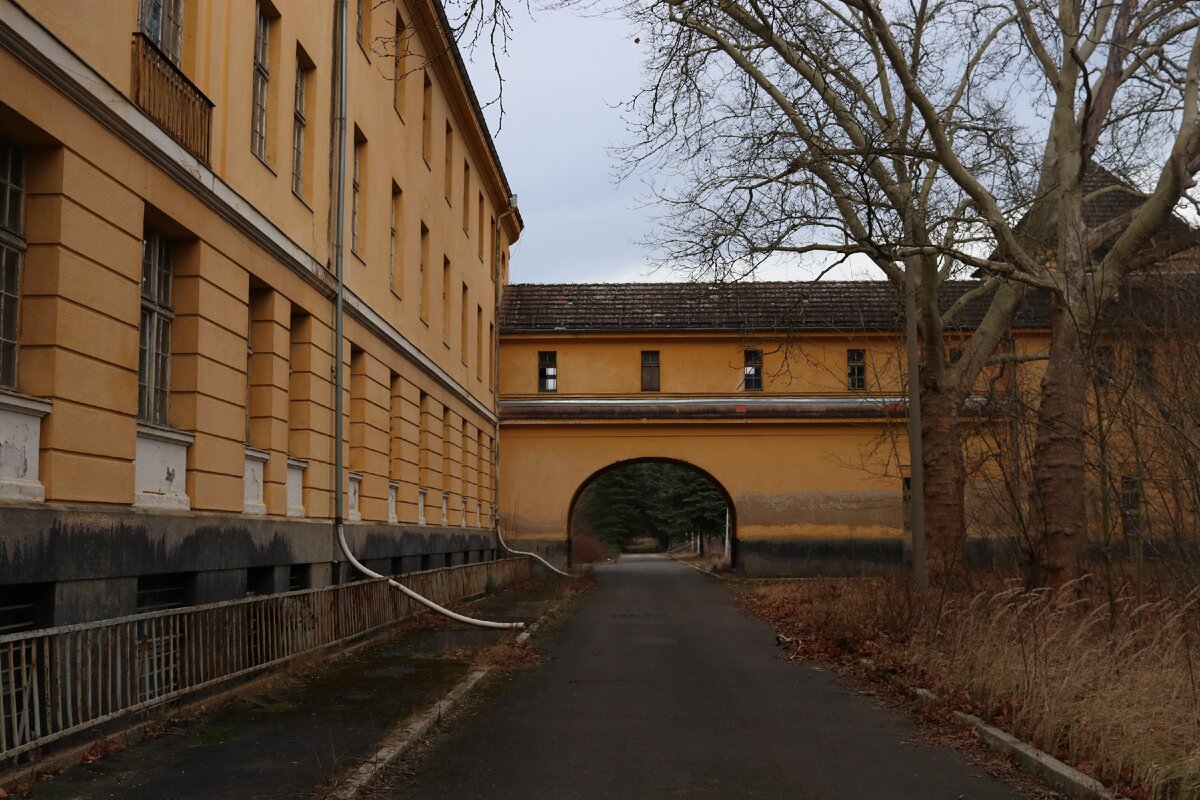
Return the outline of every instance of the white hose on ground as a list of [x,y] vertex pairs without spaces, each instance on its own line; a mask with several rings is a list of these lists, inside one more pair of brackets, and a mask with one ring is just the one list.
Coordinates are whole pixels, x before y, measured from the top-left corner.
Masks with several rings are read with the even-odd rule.
[[518,550],[510,547],[505,541],[498,525],[496,531],[500,544],[504,549],[513,554],[530,557],[539,561],[552,571],[558,574],[566,577],[575,578],[578,576],[560,569],[551,564],[544,558],[540,555],[534,552]]
[[527,626],[522,622],[498,622],[482,620],[462,615],[452,611],[423,596],[398,582],[393,578],[378,573],[364,566],[350,551],[345,535],[343,526],[339,524],[336,528],[340,547],[349,562],[359,571],[371,577],[378,578],[386,578],[389,584],[400,591],[428,608],[453,620],[467,624],[485,628],[502,629],[523,629]]

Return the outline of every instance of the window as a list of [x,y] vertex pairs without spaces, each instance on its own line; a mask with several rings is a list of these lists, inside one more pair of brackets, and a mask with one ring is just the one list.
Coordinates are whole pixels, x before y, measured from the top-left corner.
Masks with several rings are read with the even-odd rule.
[[267,16],[261,0],[255,3],[256,24],[254,54],[251,144],[253,153],[261,160],[267,162],[267,112],[269,73],[269,61],[271,20]]
[[481,305],[478,305],[476,311],[476,378],[482,380],[482,367],[484,359],[483,344],[483,310]]
[[1148,388],[1153,385],[1155,369],[1154,361],[1155,355],[1153,348],[1141,346],[1135,349],[1134,379],[1137,385],[1142,388]]
[[494,363],[495,345],[495,340],[494,323],[489,323],[488,328],[488,365],[489,385],[494,387],[495,383]]
[[139,9],[141,31],[177,68],[180,64],[182,40],[182,8],[183,0],[141,0]]
[[1115,382],[1115,357],[1113,348],[1109,346],[1096,347],[1095,356],[1095,365],[1094,372],[1096,383],[1101,386],[1112,386]]
[[659,351],[641,351],[641,392],[656,392],[660,390],[660,356]]
[[429,231],[426,225],[422,222],[420,226],[419,288],[419,317],[424,321],[428,322],[429,292],[428,268],[429,256]]
[[170,242],[154,228],[147,228],[142,243],[142,264],[138,417],[143,421],[165,426],[168,421],[169,362],[171,343],[171,326],[173,318],[171,299],[172,272]]
[[497,222],[495,216],[489,218],[490,222],[490,239],[489,258],[491,259],[490,268],[490,276],[492,281],[495,282],[497,278],[496,270],[497,238]]
[[743,390],[748,391],[763,391],[763,358],[761,350],[745,350],[744,355],[744,369]]
[[364,39],[366,34],[366,0],[356,0],[357,11],[356,16],[357,21],[356,26],[356,38],[359,46],[365,49]]
[[949,353],[949,363],[952,365],[960,362],[964,354],[964,350],[961,348],[950,348]]
[[448,121],[445,126],[444,149],[445,162],[444,165],[444,194],[447,204],[451,204],[452,193],[453,145],[453,130]]
[[1120,485],[1119,507],[1123,532],[1126,537],[1137,536],[1141,534],[1142,508],[1142,481],[1140,477],[1134,476],[1121,476]]
[[556,352],[538,352],[538,392],[557,392],[557,375]]
[[443,341],[448,347],[450,341],[451,319],[451,294],[449,288],[451,284],[451,264],[449,259],[444,257],[443,261],[442,284],[442,331]]
[[467,365],[468,361],[469,331],[469,298],[467,284],[463,283],[461,289],[460,320],[460,357],[463,365]]
[[260,566],[247,568],[245,597],[249,597],[269,595],[275,593],[275,568],[271,566]]
[[[0,635],[9,634],[46,627],[52,624],[54,585],[50,583],[35,583],[33,584],[15,584],[0,587]],[[16,678],[15,672],[6,673],[6,677]]]
[[482,262],[484,255],[483,251],[484,245],[484,202],[483,193],[479,191],[478,198],[478,212],[477,235],[477,257]]
[[361,209],[361,176],[362,164],[366,142],[360,131],[356,127],[352,166],[352,175],[351,240],[351,252],[359,255],[359,245],[361,237],[362,214]]
[[470,176],[471,172],[468,161],[464,160],[463,167],[462,208],[462,225],[464,233],[469,236],[470,216]]
[[393,102],[394,108],[403,118],[405,94],[404,90],[406,82],[407,51],[406,26],[398,14],[395,21],[394,36],[393,70]]
[[304,167],[306,116],[305,112],[308,80],[311,69],[301,61],[302,54],[298,51],[295,88],[292,179],[292,191],[299,197],[304,197]]
[[431,167],[432,131],[432,84],[427,72],[423,76],[422,123],[422,155],[427,167]]
[[866,366],[865,349],[848,349],[846,353],[847,369],[847,388],[851,390],[866,390]]
[[23,256],[26,246],[23,229],[24,169],[23,149],[0,137],[0,386],[12,389],[16,387],[16,372],[20,274]]
[[311,564],[293,564],[289,566],[288,585],[288,591],[296,591],[310,588],[311,582]]
[[191,590],[196,573],[174,573],[168,574],[139,576],[137,580],[136,595],[136,607],[138,611],[146,612],[180,607],[187,604],[191,595]]
[[403,195],[401,188],[393,181],[391,196],[389,240],[389,278],[392,291],[398,296],[402,296],[402,269],[400,265],[398,234]]

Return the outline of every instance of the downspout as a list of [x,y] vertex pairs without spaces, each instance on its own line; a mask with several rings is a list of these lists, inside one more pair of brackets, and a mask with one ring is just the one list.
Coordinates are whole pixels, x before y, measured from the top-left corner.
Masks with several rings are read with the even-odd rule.
[[342,552],[353,567],[364,574],[374,578],[386,578],[389,585],[430,609],[456,621],[480,627],[503,629],[522,629],[526,625],[520,622],[505,623],[480,620],[456,613],[415,592],[397,581],[367,568],[353,555],[346,539],[344,527],[344,391],[344,368],[343,361],[344,339],[344,249],[347,111],[347,90],[348,0],[336,0],[338,33],[337,88],[339,93],[337,110],[337,169],[334,234],[334,260],[336,284],[335,311],[334,374],[335,391],[334,406],[334,474],[334,519],[337,542]]
[[495,531],[499,543],[507,552],[536,559],[553,572],[568,577],[577,577],[570,573],[560,569],[551,564],[542,556],[534,552],[513,549],[505,541],[502,535],[499,510],[500,496],[500,429],[499,412],[500,390],[500,323],[499,316],[501,301],[501,278],[499,266],[500,239],[503,219],[517,211],[517,195],[512,195],[507,200],[508,208],[497,217],[494,232],[492,261],[494,292],[494,305],[496,317],[495,334],[492,344],[492,369],[493,396],[497,409],[497,421],[492,451],[493,461],[493,512]]

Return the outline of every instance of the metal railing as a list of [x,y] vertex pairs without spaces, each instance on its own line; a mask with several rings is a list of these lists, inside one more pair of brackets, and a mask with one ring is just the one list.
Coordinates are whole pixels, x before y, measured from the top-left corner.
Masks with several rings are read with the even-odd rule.
[[132,101],[180,144],[204,163],[209,164],[209,153],[213,104],[142,32],[133,35]]
[[[376,630],[424,609],[380,579],[330,587],[139,614],[115,619],[0,636],[0,760],[6,760],[100,724],[278,664],[348,638]],[[507,585],[531,575],[530,560],[511,558],[404,575],[405,585],[444,605]]]

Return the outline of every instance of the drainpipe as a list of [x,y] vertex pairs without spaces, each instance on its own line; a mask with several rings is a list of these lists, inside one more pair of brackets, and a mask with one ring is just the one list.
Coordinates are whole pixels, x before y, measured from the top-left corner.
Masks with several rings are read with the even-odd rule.
[[455,621],[480,627],[502,629],[523,629],[526,625],[521,622],[510,623],[492,622],[468,617],[449,610],[403,585],[394,579],[367,568],[354,556],[349,547],[344,531],[344,436],[343,413],[344,376],[343,361],[344,335],[344,251],[347,108],[347,0],[337,0],[338,33],[337,89],[339,93],[337,119],[337,169],[334,236],[334,258],[336,285],[335,311],[334,372],[335,391],[334,458],[334,520],[337,543],[341,551],[353,568],[373,578],[386,578],[390,585],[426,607]]
[[[501,277],[499,263],[501,224],[505,217],[517,212],[517,196],[513,195],[508,198],[508,208],[497,217],[494,233],[494,245],[492,257],[492,263],[494,271],[494,307],[497,315],[495,335],[492,345],[493,353],[493,395],[499,416],[500,382],[499,340],[500,336],[499,312],[501,301]],[[511,554],[532,557],[557,574],[569,577],[576,577],[552,565],[542,556],[533,552],[514,549],[508,546],[502,535],[499,510],[500,492],[499,472],[500,464],[500,432],[498,419],[493,442],[493,512],[496,536],[502,548]]]

